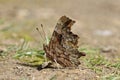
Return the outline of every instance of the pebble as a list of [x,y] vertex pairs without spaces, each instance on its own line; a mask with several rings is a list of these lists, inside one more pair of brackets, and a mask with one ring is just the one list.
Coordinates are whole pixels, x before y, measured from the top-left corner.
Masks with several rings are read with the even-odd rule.
[[100,36],[105,36],[105,37],[113,35],[113,32],[109,30],[95,30],[94,34]]

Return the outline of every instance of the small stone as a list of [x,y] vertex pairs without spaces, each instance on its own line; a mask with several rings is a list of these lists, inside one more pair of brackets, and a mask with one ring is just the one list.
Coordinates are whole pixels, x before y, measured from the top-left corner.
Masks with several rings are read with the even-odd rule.
[[116,48],[111,46],[106,46],[108,47],[102,47],[101,50],[103,52],[113,52],[117,50]]
[[100,36],[109,36],[113,35],[113,32],[109,30],[95,30],[94,34]]
[[31,74],[29,73],[25,73],[28,75],[26,76],[31,76]]

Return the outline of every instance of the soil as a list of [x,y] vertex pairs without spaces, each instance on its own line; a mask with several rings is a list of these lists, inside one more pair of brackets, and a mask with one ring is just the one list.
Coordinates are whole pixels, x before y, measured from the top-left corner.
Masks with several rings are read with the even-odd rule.
[[[30,47],[34,48],[42,46],[43,39],[39,37],[39,33],[34,29],[42,24],[44,25],[44,28],[48,36],[52,36],[51,35],[56,24],[58,19],[62,16],[65,15],[75,20],[76,22],[72,29],[74,33],[78,34],[80,37],[79,41],[79,45],[88,45],[92,47],[97,48],[96,47],[101,49],[101,54],[105,56],[107,58],[111,60],[113,60],[116,58],[120,58],[120,50],[119,52],[120,46],[120,15],[119,17],[120,11],[120,1],[118,0],[117,1],[111,0],[83,0],[59,0],[61,1],[54,0],[50,1],[46,0],[28,0],[24,1],[20,0],[0,0],[0,54],[2,50],[3,51],[7,51],[8,50],[10,46],[14,45],[19,46],[22,42],[25,37],[29,42],[30,46]],[[32,67],[18,64],[21,63],[12,58],[12,57],[15,53],[14,51],[10,51],[10,52],[6,58],[2,59],[0,59],[0,80],[99,80],[99,75],[98,75],[94,72],[83,65],[81,64],[78,69],[59,69],[49,68],[41,70],[37,70],[37,67]]]

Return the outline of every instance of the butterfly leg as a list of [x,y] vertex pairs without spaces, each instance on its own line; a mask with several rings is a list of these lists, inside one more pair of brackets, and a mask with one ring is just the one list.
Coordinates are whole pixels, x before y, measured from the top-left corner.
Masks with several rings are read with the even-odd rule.
[[56,63],[57,67],[57,69],[61,69],[60,68],[58,63],[55,58],[54,61]]

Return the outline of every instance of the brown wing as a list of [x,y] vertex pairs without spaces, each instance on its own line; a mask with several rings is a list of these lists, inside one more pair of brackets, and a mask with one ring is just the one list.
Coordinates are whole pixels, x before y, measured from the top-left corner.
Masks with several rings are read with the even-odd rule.
[[78,39],[79,39],[78,35],[72,33],[71,30],[71,26],[76,22],[72,20],[65,16],[62,16],[59,20],[55,28],[50,41],[49,45],[43,45],[44,49],[46,53],[46,55],[50,60],[55,61],[56,59],[57,63],[59,63],[61,66],[66,67],[75,67],[79,65],[80,63],[78,59],[79,58],[82,56],[85,56],[85,54],[81,52],[79,52],[77,48],[78,48],[77,43],[78,45]]

